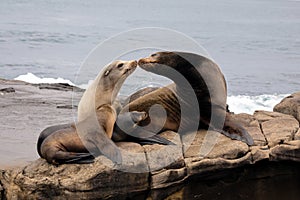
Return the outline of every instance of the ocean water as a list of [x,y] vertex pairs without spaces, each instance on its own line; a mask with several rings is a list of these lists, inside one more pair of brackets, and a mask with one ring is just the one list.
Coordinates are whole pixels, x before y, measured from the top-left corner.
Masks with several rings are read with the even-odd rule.
[[[256,0],[242,1],[238,0],[184,1],[160,1],[156,0],[150,1],[140,0],[116,1],[92,0],[88,1],[72,0],[9,0],[0,2],[0,78],[24,80],[30,82],[66,82],[85,88],[90,80],[97,75],[99,71],[91,70],[88,76],[76,82],[76,77],[81,65],[88,54],[96,45],[121,32],[137,28],[150,27],[160,27],[178,31],[192,38],[199,44],[203,46],[209,54],[219,65],[226,78],[228,86],[228,103],[232,111],[251,113],[256,109],[272,110],[273,106],[287,95],[300,90],[300,0]],[[147,73],[139,71],[131,76],[129,81],[124,84],[123,94],[127,95],[139,88],[148,84],[167,84],[168,80],[157,78],[151,78]],[[123,46],[129,41],[121,41]],[[140,57],[133,57],[130,59],[137,59]]]

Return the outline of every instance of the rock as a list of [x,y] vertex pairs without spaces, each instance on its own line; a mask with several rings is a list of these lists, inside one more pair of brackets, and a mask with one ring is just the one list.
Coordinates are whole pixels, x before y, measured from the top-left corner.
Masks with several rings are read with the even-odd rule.
[[66,83],[54,83],[50,84],[46,83],[42,83],[38,84],[34,84],[37,85],[39,88],[40,89],[57,90],[62,91],[72,91],[74,90],[78,92],[83,92],[84,90],[75,86],[72,86]]
[[[235,120],[244,127],[254,139],[254,145],[249,147],[246,143],[231,139],[217,132],[202,130],[185,134],[181,136],[177,133],[170,131],[162,132],[161,136],[171,140],[175,145],[166,146],[157,144],[143,146],[133,142],[119,142],[115,144],[121,149],[122,157],[122,164],[115,164],[103,156],[96,157],[94,164],[73,164],[56,166],[49,164],[43,159],[37,159],[36,149],[36,140],[40,132],[44,127],[61,123],[67,123],[73,120],[74,115],[73,97],[78,103],[83,91],[76,92],[76,88],[66,85],[34,85],[18,81],[9,81],[0,79],[0,88],[14,88],[17,92],[11,95],[0,95],[0,117],[2,121],[0,125],[2,132],[6,134],[0,141],[0,152],[8,152],[0,154],[0,162],[4,163],[23,158],[36,161],[12,169],[0,170],[0,199],[142,199],[149,199],[181,198],[172,194],[179,190],[177,194],[184,195],[182,190],[183,183],[199,177],[209,186],[203,189],[204,194],[211,187],[210,182],[204,181],[216,179],[222,180],[225,188],[227,183],[222,177],[227,177],[228,181],[237,181],[232,176],[239,170],[242,175],[247,164],[249,174],[254,177],[254,181],[263,177],[255,175],[264,168],[264,162],[273,167],[274,163],[269,161],[280,161],[300,162],[300,134],[299,123],[294,117],[295,107],[287,114],[277,112],[257,111],[253,115],[243,114],[231,115]],[[19,154],[13,156],[6,149]],[[219,189],[216,187],[213,193]],[[270,174],[270,170],[265,170]]]
[[151,189],[163,188],[167,187],[171,185],[179,182],[183,182],[186,176],[186,170],[183,157],[182,146],[181,140],[179,134],[171,131],[165,131],[159,135],[173,142],[176,145],[162,145],[158,144],[148,145],[144,145],[145,152],[149,166],[149,168],[151,175]]
[[[251,154],[248,145],[242,142],[236,140],[232,140],[229,138],[217,132],[213,131],[208,131],[202,130],[197,132],[195,136],[193,141],[190,146],[183,142],[185,151],[184,153],[185,161],[188,171],[188,175],[191,176],[197,174],[215,170],[219,168],[223,169],[228,168],[236,167],[243,163],[243,164],[251,162]],[[188,135],[184,137],[191,137],[191,135]]]
[[10,87],[6,88],[0,89],[0,94],[10,93],[14,93],[15,91],[16,90],[12,87]]
[[300,162],[300,140],[297,140],[293,141],[289,141],[271,148],[270,153],[271,160],[286,160]]
[[189,146],[184,143],[184,150],[185,148],[184,157],[189,158],[195,157],[200,158],[215,158],[236,159],[246,155],[249,150],[248,145],[243,142],[237,140],[233,140],[215,131],[210,131],[202,130],[198,131],[193,142]]
[[[11,186],[6,189],[6,195],[7,199],[37,199],[54,198],[77,199],[106,199],[112,196],[123,195],[124,200],[127,195],[127,191],[131,191],[133,197],[135,193],[147,190],[148,186],[148,173],[131,173],[120,171],[115,169],[111,161],[102,156],[100,156],[94,164],[88,164],[80,165],[76,164],[70,165],[62,165],[58,166],[50,165],[44,160],[40,159],[24,168],[7,175],[11,177],[5,184]],[[1,180],[5,180],[2,177]]]
[[264,160],[268,160],[270,157],[270,150],[268,146],[267,145],[265,146],[252,146],[250,147],[252,156],[252,164],[254,164],[260,161]]
[[275,106],[273,110],[276,112],[278,112],[294,116],[299,122],[300,120],[300,92],[297,92],[283,99],[280,103]]
[[293,117],[289,115],[283,114],[278,112],[274,112],[258,110],[259,111],[255,111],[253,116],[254,116],[255,120],[256,118],[260,124],[266,121],[269,121],[275,119],[293,119]]
[[262,131],[267,140],[269,147],[273,147],[278,144],[280,144],[284,142],[289,141],[293,139],[296,132],[298,131],[299,127],[299,122],[293,117],[292,116],[279,113],[270,112],[266,111],[255,111],[254,115],[261,123]]
[[296,140],[300,140],[300,127],[295,135],[294,139]]
[[185,164],[186,162],[188,176],[192,176],[195,175],[199,176],[211,173],[212,172],[222,169],[222,170],[227,169],[235,168],[248,164],[250,164],[252,159],[251,152],[249,152],[244,156],[237,159],[227,159],[221,158],[209,159],[189,158],[185,159]]
[[56,107],[56,108],[61,109],[75,109],[79,106],[75,105],[59,105],[57,106]]
[[1,184],[1,181],[0,183],[0,198],[1,200],[4,199],[4,195],[2,194],[4,194],[4,190]]
[[139,144],[132,142],[120,142],[116,143],[118,147],[120,147],[122,155],[122,164],[116,166],[116,168],[120,171],[135,173],[144,173],[148,175],[149,169],[148,164],[144,150],[144,148]]

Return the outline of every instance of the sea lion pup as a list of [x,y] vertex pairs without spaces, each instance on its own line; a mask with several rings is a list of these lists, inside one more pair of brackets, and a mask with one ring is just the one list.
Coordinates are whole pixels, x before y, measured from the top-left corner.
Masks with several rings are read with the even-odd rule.
[[[158,89],[131,102],[122,109],[119,115],[128,115],[127,112],[146,112],[147,114],[153,105],[158,104],[164,108],[167,114],[167,117],[160,131],[158,132],[153,127],[157,126],[152,118],[148,117],[136,123],[141,127],[145,126],[148,131],[152,132],[152,135],[167,130],[183,133],[196,130],[190,130],[196,125],[198,129],[210,129],[218,131],[231,138],[240,140],[245,142],[249,145],[253,145],[253,140],[247,131],[238,124],[233,121],[229,113],[226,112],[227,89],[225,79],[217,64],[205,57],[196,54],[184,52],[158,52],[149,57],[140,59],[137,64],[143,69],[150,72],[167,77],[175,82],[163,88]],[[197,105],[194,104],[193,94],[195,94]],[[151,116],[160,119],[160,114]],[[137,128],[136,134],[142,130]],[[199,109],[198,117],[196,110]],[[184,83],[185,79],[188,83]],[[183,107],[185,110],[183,113]]]
[[[38,151],[41,157],[46,159],[50,163],[56,164],[71,163],[91,163],[97,155],[103,154],[115,162],[120,163],[122,158],[120,151],[116,145],[111,140],[114,124],[116,120],[117,114],[113,104],[115,98],[126,78],[137,68],[137,61],[115,61],[110,64],[99,74],[95,80],[89,87],[80,102],[82,110],[81,121],[75,124],[70,124],[60,125],[46,129],[40,135],[38,142]],[[88,112],[84,111],[83,108],[87,108]],[[89,100],[96,98],[95,102]]]

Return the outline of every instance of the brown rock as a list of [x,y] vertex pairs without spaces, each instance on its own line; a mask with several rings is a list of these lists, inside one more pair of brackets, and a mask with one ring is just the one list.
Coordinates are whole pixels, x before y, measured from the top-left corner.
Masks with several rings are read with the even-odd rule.
[[48,164],[45,160],[41,159],[19,170],[10,171],[6,172],[6,178],[1,177],[1,181],[7,186],[10,186],[6,188],[7,199],[37,199],[54,198],[77,199],[96,199],[94,198],[106,199],[111,196],[116,196],[121,195],[126,196],[128,190],[136,193],[146,190],[149,187],[148,182],[148,173],[129,173],[117,170],[109,160],[103,156],[99,156],[94,164],[82,164],[64,165],[56,166]]
[[173,142],[176,145],[161,145],[157,144],[149,145],[144,145],[146,155],[149,166],[149,168],[151,175],[151,188],[154,189],[167,187],[178,183],[183,182],[187,174],[183,157],[182,149],[182,145],[180,137],[177,133],[170,131],[165,131],[159,135]]
[[289,141],[271,148],[270,152],[271,160],[287,160],[300,162],[300,140],[297,140],[293,141]]
[[273,110],[277,112],[279,112],[290,115],[294,116],[299,122],[300,120],[300,92],[297,92],[283,99],[280,103],[275,106]]
[[[186,142],[183,142],[184,146],[184,157],[187,158],[197,157],[198,158],[216,158],[235,159],[244,156],[249,150],[248,145],[243,142],[237,140],[233,140],[217,132],[213,131],[200,130],[197,133],[193,141],[190,145],[187,145]],[[189,135],[184,137],[191,137]]]
[[278,112],[274,112],[266,111],[258,110],[260,111],[255,111],[253,117],[254,115],[255,119],[257,119],[259,123],[262,123],[266,121],[272,120],[276,118],[277,119],[293,119],[293,117],[289,115],[283,114]]
[[171,131],[167,131],[162,133],[159,135],[173,142],[176,145],[162,145],[158,144],[148,145],[144,145],[146,156],[149,166],[150,171],[152,172],[157,171],[163,169],[176,168],[180,168],[184,166],[182,149],[182,145],[179,134],[176,133]]
[[152,173],[151,184],[151,189],[165,188],[167,187],[181,183],[187,178],[187,169],[184,165],[184,167],[177,169],[163,169],[156,173]]
[[[217,132],[213,131],[208,131],[203,130],[196,132],[198,133],[194,136],[191,134],[184,137],[194,137],[194,141],[192,142],[190,146],[183,142],[185,151],[184,153],[186,165],[188,169],[188,174],[189,176],[197,174],[200,174],[218,169],[223,169],[236,167],[242,165],[251,163],[251,154],[248,145],[242,142],[236,140],[232,140],[229,138]],[[189,141],[189,138],[184,140]]]
[[118,141],[117,146],[121,148],[122,158],[122,164],[116,166],[116,168],[120,171],[135,173],[148,173],[149,171],[147,160],[144,152],[144,148],[139,144],[132,142],[119,142]]
[[295,140],[300,140],[300,127],[294,137]]
[[299,128],[299,124],[297,120],[293,118],[288,119],[280,118],[279,119],[275,119],[267,121],[262,123],[262,129],[270,147],[274,147],[275,145],[280,144],[284,142],[292,140],[296,132]]
[[222,158],[208,159],[190,158],[186,158],[185,161],[187,168],[187,172],[188,176],[198,175],[202,175],[208,173],[210,173],[216,170],[225,169],[235,168],[241,166],[251,163],[252,157],[250,152],[249,151],[246,155],[237,159],[226,159]]
[[254,164],[259,161],[266,160],[268,160],[270,156],[270,151],[267,145],[265,146],[252,146],[250,147],[252,156],[252,163]]

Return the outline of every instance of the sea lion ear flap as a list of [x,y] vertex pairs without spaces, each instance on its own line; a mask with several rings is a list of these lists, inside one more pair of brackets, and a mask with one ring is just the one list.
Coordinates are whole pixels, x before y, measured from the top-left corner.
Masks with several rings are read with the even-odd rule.
[[134,111],[132,112],[131,113],[131,117],[135,124],[136,123],[137,123],[147,118],[148,117],[147,113],[143,111],[143,112]]
[[108,71],[105,71],[104,75],[107,76],[110,72],[110,70],[106,70]]

